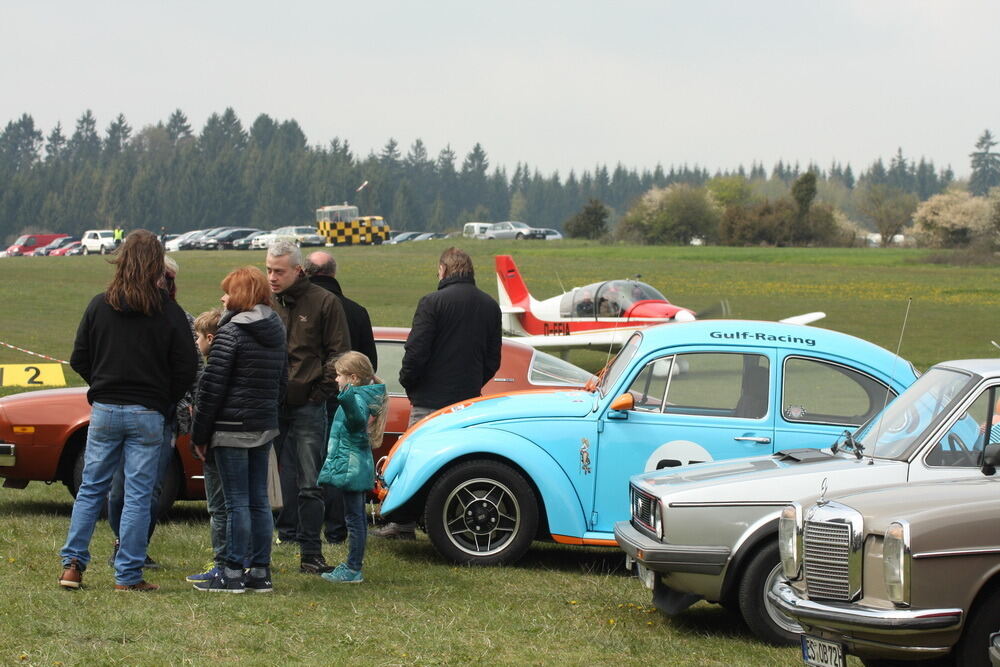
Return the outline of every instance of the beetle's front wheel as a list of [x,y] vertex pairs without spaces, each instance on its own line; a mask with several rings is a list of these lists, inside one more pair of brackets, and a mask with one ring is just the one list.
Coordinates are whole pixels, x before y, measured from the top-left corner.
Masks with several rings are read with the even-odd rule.
[[521,558],[534,538],[538,523],[538,503],[531,487],[522,475],[508,465],[489,460],[478,460],[463,463],[445,472],[434,484],[428,496],[425,511],[425,526],[431,541],[439,553],[457,563],[483,565],[510,564]]

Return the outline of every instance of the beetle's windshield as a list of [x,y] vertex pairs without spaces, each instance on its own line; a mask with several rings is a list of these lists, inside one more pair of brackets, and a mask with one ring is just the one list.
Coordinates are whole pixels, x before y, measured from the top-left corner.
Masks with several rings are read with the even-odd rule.
[[864,454],[886,459],[905,460],[911,456],[914,449],[922,444],[929,433],[950,414],[953,405],[963,397],[975,378],[969,374],[952,369],[942,368],[933,368],[920,378],[888,406],[877,417],[858,429],[853,438],[862,448]]
[[604,397],[621,375],[628,367],[641,341],[641,334],[635,333],[623,347],[608,367],[602,376],[598,385],[598,389]]

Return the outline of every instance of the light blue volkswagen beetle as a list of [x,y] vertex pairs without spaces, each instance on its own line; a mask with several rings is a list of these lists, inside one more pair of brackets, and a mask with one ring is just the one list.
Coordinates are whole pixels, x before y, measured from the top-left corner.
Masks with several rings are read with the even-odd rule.
[[594,385],[584,390],[516,393],[461,402],[432,414],[401,438],[385,462],[379,479],[383,490],[382,515],[392,520],[422,520],[434,547],[444,556],[459,563],[498,564],[518,561],[534,539],[550,539],[564,544],[615,546],[614,523],[629,518],[628,480],[632,474],[697,462],[734,458],[793,448],[829,446],[846,430],[864,423],[918,377],[910,363],[880,347],[849,335],[809,326],[768,322],[719,320],[655,326],[634,334]]

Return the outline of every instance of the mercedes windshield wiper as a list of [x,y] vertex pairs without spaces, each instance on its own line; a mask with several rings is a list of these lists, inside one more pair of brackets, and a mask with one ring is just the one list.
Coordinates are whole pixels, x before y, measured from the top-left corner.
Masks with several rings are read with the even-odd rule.
[[[859,442],[855,440],[851,431],[845,429],[842,435],[844,445],[850,447],[858,459],[861,458],[865,447]],[[834,454],[836,454],[840,448],[842,439],[838,438],[837,442],[835,442],[831,449]]]

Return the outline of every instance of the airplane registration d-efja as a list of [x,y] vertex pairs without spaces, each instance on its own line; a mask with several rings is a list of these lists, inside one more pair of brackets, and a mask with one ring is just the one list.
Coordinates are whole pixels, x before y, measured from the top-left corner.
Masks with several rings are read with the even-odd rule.
[[[637,330],[658,324],[690,322],[696,319],[696,311],[669,303],[663,294],[648,284],[635,280],[610,280],[574,288],[560,295],[540,301],[532,297],[512,257],[508,255],[496,255],[495,262],[504,333],[535,348],[562,350],[577,348],[618,349]],[[823,317],[824,313],[816,312],[780,320],[788,323],[807,324]]]

